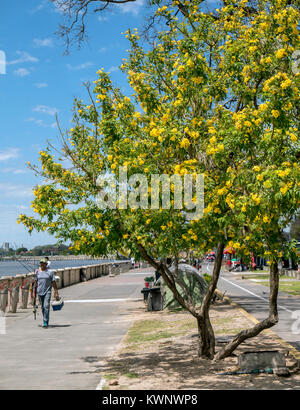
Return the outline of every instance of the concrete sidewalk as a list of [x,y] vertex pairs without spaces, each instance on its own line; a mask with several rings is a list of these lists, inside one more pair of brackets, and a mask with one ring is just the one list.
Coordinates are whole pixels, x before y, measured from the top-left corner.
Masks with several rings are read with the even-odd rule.
[[114,277],[105,276],[65,288],[60,290],[60,295],[64,297],[65,305],[62,311],[55,312],[51,311],[49,329],[41,328],[42,317],[39,311],[36,322],[33,318],[32,309],[22,310],[16,314],[7,314],[6,320],[6,334],[0,334],[0,389],[46,389],[50,390],[69,389],[73,390],[88,389],[96,389],[101,379],[101,374],[99,370],[102,360],[112,353],[118,346],[134,319],[130,312],[142,303],[142,291],[144,280],[144,276],[148,276],[155,271],[151,268],[133,270]]

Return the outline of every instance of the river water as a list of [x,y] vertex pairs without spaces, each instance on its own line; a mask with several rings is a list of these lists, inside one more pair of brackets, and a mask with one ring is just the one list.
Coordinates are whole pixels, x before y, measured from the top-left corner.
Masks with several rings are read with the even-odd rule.
[[[38,259],[34,260],[17,262],[19,261],[0,261],[0,277],[5,276],[14,276],[18,274],[26,274],[30,271],[32,272],[39,267],[38,266],[39,260]],[[100,259],[102,260],[92,259],[93,260],[88,259],[78,260],[79,259],[69,260],[53,261],[52,262],[50,258],[51,264],[50,269],[57,269],[61,268],[82,266],[112,262],[112,260],[106,260]]]

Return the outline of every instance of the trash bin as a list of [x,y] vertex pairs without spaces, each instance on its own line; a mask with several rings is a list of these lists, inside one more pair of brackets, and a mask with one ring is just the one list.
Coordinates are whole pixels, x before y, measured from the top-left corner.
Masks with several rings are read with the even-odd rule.
[[147,310],[150,311],[158,311],[163,310],[164,306],[164,294],[162,293],[162,289],[159,285],[159,287],[155,287],[149,288],[149,294],[147,300]]
[[148,288],[144,287],[141,291],[142,294],[143,292],[144,298],[144,302],[146,303],[150,292],[150,288]]

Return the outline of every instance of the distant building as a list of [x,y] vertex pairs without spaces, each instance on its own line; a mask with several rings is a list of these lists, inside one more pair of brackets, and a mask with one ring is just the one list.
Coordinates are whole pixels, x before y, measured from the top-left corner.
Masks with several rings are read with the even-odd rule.
[[2,249],[6,250],[4,251],[9,251],[9,243],[8,242],[4,242],[2,246]]

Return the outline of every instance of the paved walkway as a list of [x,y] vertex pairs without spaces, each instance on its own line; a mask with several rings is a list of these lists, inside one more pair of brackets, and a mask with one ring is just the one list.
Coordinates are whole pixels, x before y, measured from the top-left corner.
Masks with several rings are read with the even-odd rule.
[[[101,362],[116,349],[135,318],[131,312],[142,304],[141,290],[143,286],[143,278],[155,272],[152,268],[139,269],[113,277],[106,276],[68,287],[59,291],[65,300],[65,306],[61,312],[51,312],[49,329],[41,328],[42,317],[40,312],[35,322],[31,309],[20,311],[16,314],[9,314],[6,318],[6,335],[0,334],[0,390],[41,389],[55,390],[66,389],[75,390],[88,389],[95,390],[101,381]],[[227,295],[259,320],[267,317],[268,305],[268,292],[266,287],[247,280],[240,280],[225,272],[221,276],[218,286],[220,290],[227,291]],[[300,350],[300,335],[292,333],[292,327],[296,320],[291,317],[293,312],[300,309],[300,299],[291,297],[286,294],[279,294],[279,324],[272,328],[277,334]]]
[[35,322],[31,309],[21,311],[16,314],[8,314],[6,318],[6,334],[0,334],[0,389],[47,389],[51,390],[68,389],[74,390],[87,389],[96,389],[101,379],[100,362],[115,350],[128,330],[134,318],[131,311],[141,304],[142,298],[141,290],[144,282],[143,278],[153,272],[153,268],[139,269],[113,277],[106,276],[68,287],[60,290],[60,294],[65,298],[65,305],[61,312],[51,312],[49,329],[41,328],[42,317],[40,312]]

